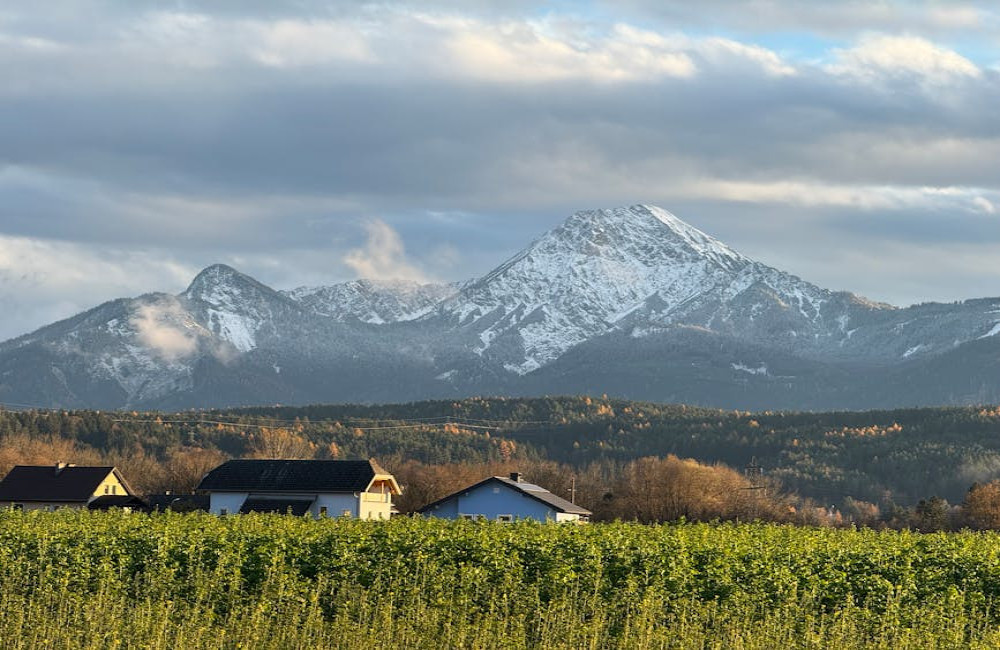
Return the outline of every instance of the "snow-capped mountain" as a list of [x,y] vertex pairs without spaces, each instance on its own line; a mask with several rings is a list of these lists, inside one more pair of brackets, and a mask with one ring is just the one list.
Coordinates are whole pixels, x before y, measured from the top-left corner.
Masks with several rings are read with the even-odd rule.
[[460,288],[460,284],[424,284],[399,280],[381,282],[363,279],[333,285],[314,287],[302,287],[282,293],[315,313],[341,321],[356,319],[366,323],[377,324],[413,320],[427,314],[443,300],[455,294]]
[[301,306],[283,294],[274,290],[226,265],[218,264],[207,268],[197,275],[187,289],[180,297],[196,319],[214,334],[243,354],[257,347],[262,330],[273,330],[275,325],[290,315],[294,316],[301,312]]
[[58,406],[177,408],[275,402],[394,401],[481,394],[605,393],[643,399],[678,401],[744,408],[849,408],[1000,401],[1000,298],[896,308],[844,292],[832,292],[748,258],[656,206],[635,206],[577,213],[483,277],[461,284],[378,283],[365,280],[279,292],[225,265],[208,266],[180,295],[152,294],[112,302],[0,345],[0,402]]
[[835,294],[751,260],[658,207],[639,205],[633,207],[579,212],[492,272],[441,305],[439,314],[476,333],[480,341],[473,349],[480,354],[495,352],[509,371],[522,375],[542,367],[585,340],[628,326],[638,337],[652,328],[668,327],[682,323],[743,335],[748,325],[756,336],[796,343],[800,335],[811,340],[821,331],[826,336],[851,303],[879,309],[845,294]]

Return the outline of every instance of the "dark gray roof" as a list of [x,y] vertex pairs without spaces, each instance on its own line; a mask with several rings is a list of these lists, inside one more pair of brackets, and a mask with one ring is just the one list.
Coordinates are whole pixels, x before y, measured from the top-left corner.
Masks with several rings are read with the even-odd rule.
[[423,513],[428,512],[438,506],[451,499],[492,482],[497,482],[510,487],[529,497],[541,502],[562,513],[589,516],[592,512],[567,500],[557,496],[545,489],[537,485],[519,481],[515,481],[506,477],[495,476],[490,477],[423,507],[417,511]]
[[145,498],[151,510],[158,511],[174,510],[177,511],[192,511],[197,510],[208,511],[210,504],[210,495],[186,494],[156,494],[154,495],[147,495]]
[[372,460],[255,460],[243,459],[228,461],[208,473],[198,486],[198,490],[249,492],[356,492],[365,490],[377,474],[387,474]]
[[273,499],[247,498],[241,506],[239,513],[244,514],[253,512],[264,513],[278,513],[283,514],[288,513],[299,516],[304,515],[309,509],[315,500],[307,499]]
[[104,480],[115,468],[111,466],[64,466],[57,474],[55,465],[37,466],[28,466],[20,465],[14,467],[0,483],[0,501],[51,502],[86,502],[94,493]]
[[144,509],[148,508],[148,504],[142,499],[136,496],[127,495],[103,495],[96,498],[88,503],[87,508],[93,510],[104,510],[115,507],[140,509]]
[[505,477],[493,477],[494,479],[519,491],[526,495],[549,505],[561,512],[570,514],[591,515],[591,511],[584,508],[556,495],[545,489],[537,485],[524,482],[515,481]]

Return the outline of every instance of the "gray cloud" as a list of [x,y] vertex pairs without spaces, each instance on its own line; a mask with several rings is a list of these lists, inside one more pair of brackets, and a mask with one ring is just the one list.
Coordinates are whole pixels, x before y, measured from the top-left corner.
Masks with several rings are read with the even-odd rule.
[[[329,282],[386,271],[364,247],[364,224],[377,216],[411,253],[408,272],[456,280],[481,273],[577,209],[656,201],[714,235],[821,284],[862,290],[898,303],[918,299],[915,283],[929,288],[927,298],[957,298],[988,290],[1000,276],[984,256],[1000,238],[993,225],[1000,214],[1000,98],[999,45],[984,26],[997,25],[997,12],[985,3],[886,2],[843,5],[772,0],[743,3],[713,1],[706,3],[632,3],[555,10],[545,3],[180,3],[55,2],[0,14],[0,74],[12,81],[0,89],[0,235],[10,251],[60,250],[68,261],[0,257],[6,299],[19,315],[0,336],[23,331],[98,300],[155,289],[177,291],[200,266],[223,260],[279,287]],[[83,278],[64,285],[29,279],[57,277],[61,264],[89,264],[98,259],[115,268],[116,283]],[[810,249],[816,240],[845,251],[880,251],[880,264],[821,264]],[[805,53],[770,45],[774,33],[785,30],[822,51]],[[158,276],[134,272],[144,254],[168,261],[170,270]],[[947,253],[983,262],[978,282],[963,265],[944,263]],[[933,279],[917,255],[948,271]]]

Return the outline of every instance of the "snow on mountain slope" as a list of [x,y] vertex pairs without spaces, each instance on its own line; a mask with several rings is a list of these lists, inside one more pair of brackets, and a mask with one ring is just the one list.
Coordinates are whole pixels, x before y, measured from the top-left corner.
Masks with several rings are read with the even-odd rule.
[[441,301],[455,294],[459,290],[460,284],[423,284],[415,282],[399,281],[380,282],[364,279],[360,279],[333,285],[316,287],[302,287],[282,293],[316,314],[342,321],[352,318],[371,324],[379,324],[414,320],[428,313]]
[[281,312],[298,309],[296,303],[279,292],[228,266],[217,264],[204,269],[181,296],[210,331],[231,344],[240,352],[247,352],[257,347],[258,334],[263,327],[272,325]]
[[443,303],[438,313],[477,333],[479,341],[474,350],[480,355],[497,355],[508,370],[522,375],[543,366],[577,344],[623,325],[671,325],[683,321],[711,328],[722,326],[727,306],[736,306],[740,298],[752,293],[754,303],[735,310],[751,318],[773,306],[796,313],[788,329],[823,326],[823,306],[834,297],[832,293],[751,260],[657,206],[637,205],[629,207],[579,212],[489,274]]
[[[879,377],[928,377],[923,388],[929,399],[957,403],[1000,395],[1000,387],[986,361],[1000,343],[1000,299],[980,299],[948,304],[930,303],[899,309],[844,292],[831,292],[744,256],[658,207],[640,205],[577,213],[482,278],[462,285],[426,285],[359,280],[325,287],[277,291],[225,265],[208,266],[180,295],[154,294],[113,301],[0,345],[0,401],[105,408],[171,405],[178,407],[281,401],[394,400],[477,394],[557,393],[575,390],[603,392],[602,386],[651,399],[692,399],[715,404],[732,397],[768,408],[774,396],[805,407],[890,404],[896,399],[920,401],[919,393],[896,392]],[[933,387],[942,382],[929,368],[945,368],[957,389],[946,393]],[[964,377],[965,365],[980,359],[980,376]]]

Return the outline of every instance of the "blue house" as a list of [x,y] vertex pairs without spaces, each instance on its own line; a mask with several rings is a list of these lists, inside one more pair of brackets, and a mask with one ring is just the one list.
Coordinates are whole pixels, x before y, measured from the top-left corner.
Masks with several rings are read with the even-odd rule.
[[571,522],[587,522],[591,515],[590,511],[560,497],[537,485],[523,481],[520,473],[514,472],[508,477],[493,476],[419,509],[422,515],[451,519],[483,519],[510,522],[520,519],[532,519],[540,521]]

